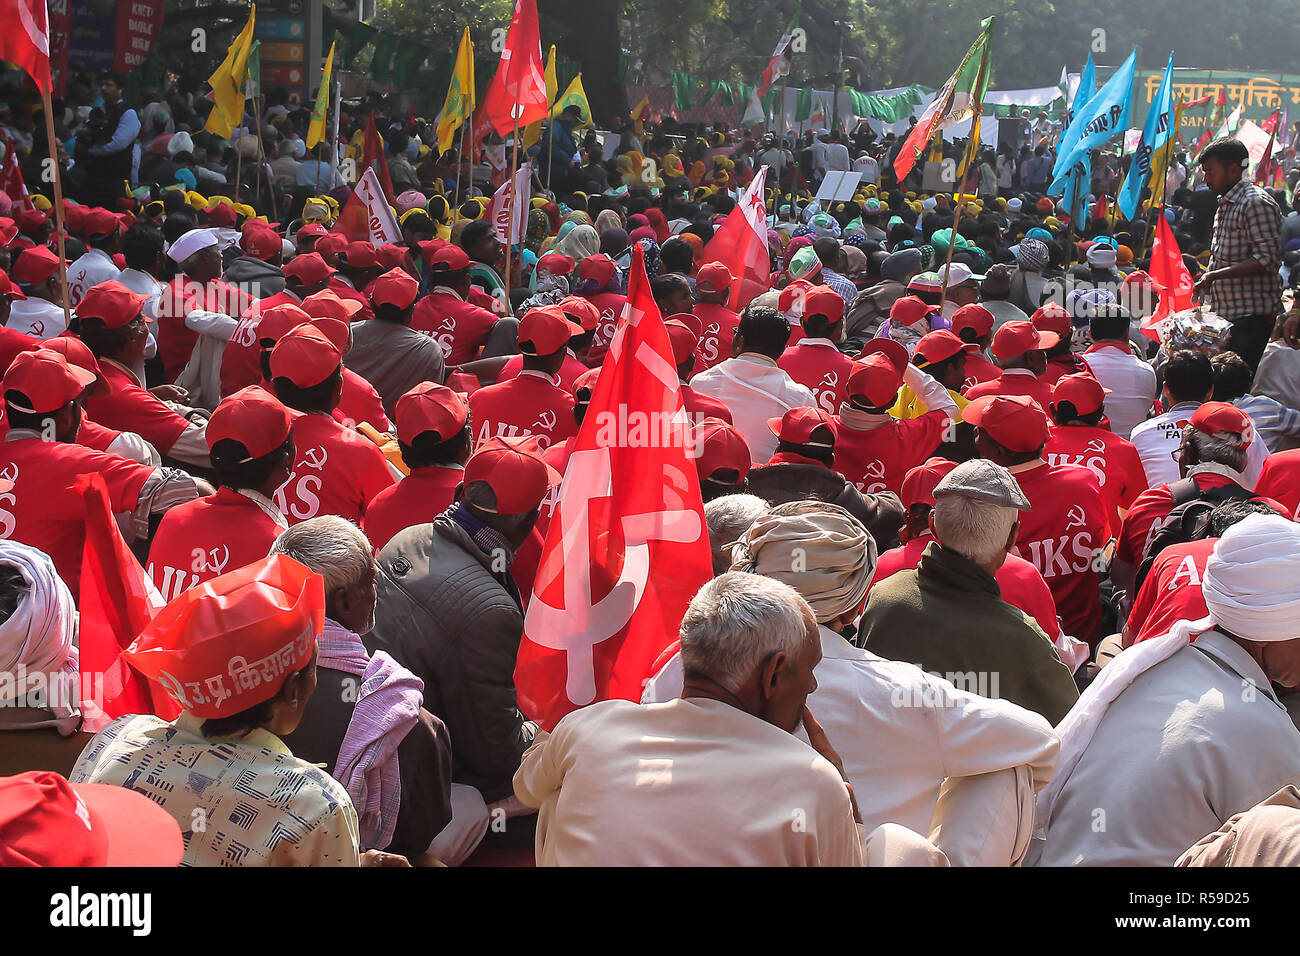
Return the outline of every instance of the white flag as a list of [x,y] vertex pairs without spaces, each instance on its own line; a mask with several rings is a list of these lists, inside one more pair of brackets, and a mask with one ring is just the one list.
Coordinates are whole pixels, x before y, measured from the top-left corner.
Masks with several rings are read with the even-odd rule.
[[504,183],[494,194],[488,208],[488,218],[493,224],[498,237],[504,243],[515,245],[525,236],[527,216],[531,197],[531,178],[532,168],[530,164],[523,164],[512,179]]
[[390,243],[401,243],[402,234],[392,210],[388,204],[373,168],[368,167],[354,189],[354,193],[364,206],[370,242],[377,247]]

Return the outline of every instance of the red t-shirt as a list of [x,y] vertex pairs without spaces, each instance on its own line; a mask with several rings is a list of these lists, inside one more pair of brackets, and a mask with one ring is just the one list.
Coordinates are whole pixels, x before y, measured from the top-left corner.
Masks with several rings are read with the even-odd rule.
[[1039,379],[1052,387],[1065,375],[1083,373],[1091,375],[1090,368],[1081,356],[1071,353],[1049,359],[1046,371]]
[[1287,508],[1293,516],[1300,507],[1300,449],[1273,452],[1266,458],[1254,489],[1258,495],[1270,498]]
[[873,430],[861,431],[847,426],[839,415],[834,416],[836,435],[833,468],[864,493],[884,491],[899,492],[907,471],[926,460],[935,451],[942,439],[949,417],[947,411],[935,410],[909,420],[892,420]]
[[103,397],[90,397],[87,403],[88,414],[99,424],[118,430],[137,433],[152,444],[161,454],[167,454],[180,436],[186,431],[190,423],[138,383],[133,373],[111,360],[100,359],[101,370],[112,389]]
[[[1020,609],[1033,618],[1053,641],[1060,630],[1055,603],[1050,590],[1039,571],[1030,563],[1013,554],[1008,554],[1006,560],[995,576],[1004,601]],[[872,586],[900,571],[913,570],[918,566],[925,547],[934,540],[933,535],[926,533],[880,555],[872,580]]]
[[290,304],[300,306],[302,301],[286,291],[261,300],[243,313],[235,330],[223,351],[220,372],[220,385],[222,398],[243,388],[263,381],[260,363],[260,346],[256,332],[262,313],[279,305]]
[[840,351],[827,339],[815,338],[810,339],[804,338],[796,345],[788,346],[777,363],[793,380],[811,390],[816,398],[818,407],[829,414],[837,414],[841,404],[847,400],[846,386],[854,365],[853,359]]
[[375,388],[359,374],[344,365],[343,370],[343,386],[339,403],[334,412],[335,419],[346,426],[351,427],[364,422],[369,424],[381,432],[390,430],[390,423],[383,408],[382,402]]
[[701,326],[701,334],[697,345],[694,371],[698,373],[714,366],[731,357],[735,329],[739,323],[739,314],[721,305],[700,302],[694,305],[692,311]]
[[[564,361],[558,373],[560,387],[572,395],[577,378],[590,369],[571,354],[566,354]],[[497,384],[517,377],[523,369],[523,355],[515,355],[508,359],[497,379]]]
[[[119,436],[121,432],[98,423],[87,417],[83,409],[81,425],[78,430],[76,443],[97,451],[106,452],[108,448]],[[7,423],[2,429],[7,432]]]
[[323,414],[306,414],[295,418],[292,428],[295,446],[295,462],[290,478],[275,492],[274,501],[291,525],[318,515],[335,514],[359,524],[370,503],[379,493],[393,484],[395,479],[380,449],[369,440]]
[[448,366],[461,365],[476,358],[498,318],[495,313],[461,298],[453,291],[444,287],[436,287],[416,304],[412,313],[410,327],[416,331],[432,336],[443,350],[444,360]]
[[1209,538],[1186,543],[1171,545],[1163,550],[1154,562],[1132,605],[1125,629],[1134,634],[1133,643],[1164,635],[1180,620],[1198,620],[1209,614],[1202,590],[1205,567],[1219,539]]
[[964,365],[964,373],[963,390],[968,389],[982,383],[997,380],[1003,371],[978,352],[973,352],[967,355]]
[[221,487],[215,494],[178,505],[164,515],[151,543],[146,570],[165,601],[169,601],[198,584],[266,557],[280,530],[273,518],[254,501],[229,488]]
[[732,416],[729,407],[722,401],[714,397],[697,392],[688,385],[684,384],[679,386],[685,412],[696,420],[705,417],[713,417],[718,418],[728,423],[732,423]]
[[469,399],[471,419],[476,447],[491,437],[510,437],[534,434],[543,450],[577,433],[577,424],[573,416],[574,397],[540,373],[525,371],[512,379],[479,389]]
[[353,317],[352,321],[362,321],[374,318],[374,313],[369,299],[363,292],[343,281],[337,275],[331,278],[328,289],[341,299],[350,299],[359,303],[363,307]]
[[0,495],[0,538],[16,540],[47,553],[75,598],[79,599],[79,582],[85,534],[85,514],[83,498],[71,486],[81,474],[100,474],[107,485],[110,508],[115,514],[134,510],[141,488],[155,470],[120,456],[102,453],[78,444],[47,442],[37,437],[0,442],[0,476],[14,485]]
[[429,466],[416,469],[390,487],[376,495],[367,508],[362,527],[377,554],[397,533],[406,528],[430,522],[452,504],[455,490],[464,477],[464,468],[454,467]]
[[[1115,557],[1135,566],[1140,564],[1160,522],[1166,518],[1173,508],[1173,498],[1167,483],[1149,489],[1139,495],[1126,515],[1120,528]],[[1234,484],[1227,476],[1211,473],[1203,473],[1192,476],[1196,484],[1202,491]]]
[[624,295],[611,292],[600,292],[585,297],[598,307],[601,317],[594,334],[589,359],[593,366],[600,364],[604,357],[612,340],[617,325],[627,301]]
[[[1046,411],[1050,407],[1052,387],[1026,370],[1017,369],[1004,371],[995,379],[985,381],[965,389],[964,396],[971,400],[988,395],[1026,395],[1032,398]],[[967,374],[969,375],[970,359],[967,359]]]
[[1031,503],[1031,509],[1019,512],[1020,529],[1015,553],[1032,563],[1042,575],[1052,593],[1065,633],[1094,646],[1100,638],[1101,610],[1098,574],[1094,567],[1098,553],[1104,548],[1110,536],[1106,502],[1094,475],[1086,468],[1069,465],[1055,466],[1044,463],[1015,475],[1022,490]]
[[218,312],[233,316],[242,316],[256,300],[222,280],[214,280],[201,287],[193,280],[179,274],[164,290],[159,301],[157,320],[158,352],[167,381],[174,381],[188,362],[199,334],[186,327],[184,321],[189,312],[196,309]]
[[14,357],[21,352],[41,347],[42,340],[17,330],[0,325],[0,375],[9,367]]
[[1148,487],[1140,455],[1131,442],[1104,428],[1087,426],[1057,426],[1052,427],[1044,456],[1051,465],[1077,465],[1087,468],[1095,475],[1107,501],[1111,528],[1120,528],[1119,510],[1129,508],[1140,493]]

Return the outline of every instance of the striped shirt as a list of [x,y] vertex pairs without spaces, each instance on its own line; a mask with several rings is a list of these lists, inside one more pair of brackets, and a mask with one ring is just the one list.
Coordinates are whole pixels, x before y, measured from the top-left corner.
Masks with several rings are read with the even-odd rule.
[[1267,396],[1248,394],[1233,400],[1232,404],[1244,412],[1250,417],[1259,436],[1271,453],[1289,446],[1279,443],[1283,437],[1300,437],[1300,411],[1289,408]]
[[1227,268],[1255,258],[1264,268],[1264,273],[1248,277],[1217,280],[1209,286],[1207,298],[1214,311],[1226,319],[1253,315],[1275,316],[1282,308],[1279,269],[1281,250],[1281,212],[1276,202],[1266,191],[1243,179],[1219,198],[1211,244],[1210,271]]

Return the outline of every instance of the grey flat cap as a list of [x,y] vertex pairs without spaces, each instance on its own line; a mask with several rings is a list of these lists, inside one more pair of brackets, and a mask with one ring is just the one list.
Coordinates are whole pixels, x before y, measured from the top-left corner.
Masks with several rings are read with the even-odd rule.
[[1010,472],[1001,466],[986,459],[974,459],[958,465],[935,486],[934,493],[936,497],[946,494],[958,494],[989,502],[1001,506],[1025,510],[1030,508],[1031,504]]

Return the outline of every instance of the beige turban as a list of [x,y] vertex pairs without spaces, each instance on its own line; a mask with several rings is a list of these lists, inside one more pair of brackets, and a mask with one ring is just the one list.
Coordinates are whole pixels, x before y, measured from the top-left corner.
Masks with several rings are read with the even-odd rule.
[[[63,735],[71,734],[80,723],[80,709],[70,701],[54,700],[49,707],[54,720],[30,724],[5,721],[4,705],[24,704],[27,693],[40,689],[55,697],[76,690],[79,665],[77,642],[79,617],[69,589],[56,572],[51,559],[38,549],[10,540],[0,541],[0,563],[17,568],[27,588],[13,612],[0,626],[0,672],[7,678],[0,681],[0,729],[53,726]],[[61,684],[59,695],[54,693],[56,683]]]
[[801,501],[778,506],[767,514],[759,517],[733,548],[731,570],[757,573],[790,585],[809,603],[819,623],[828,623],[860,607],[871,581],[877,559],[876,544],[862,525],[844,508],[830,503]]

